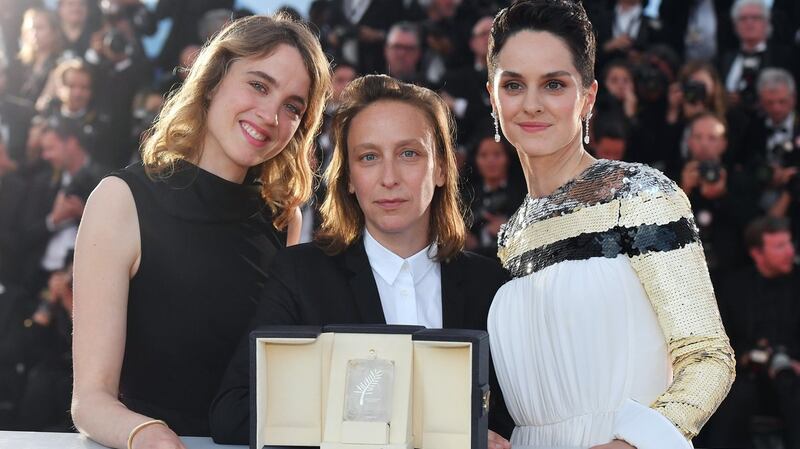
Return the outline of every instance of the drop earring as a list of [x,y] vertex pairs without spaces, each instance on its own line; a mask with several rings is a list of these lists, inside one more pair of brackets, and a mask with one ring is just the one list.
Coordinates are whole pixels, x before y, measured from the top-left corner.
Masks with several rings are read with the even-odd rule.
[[589,129],[590,121],[592,117],[592,115],[591,110],[586,116],[584,120],[584,139],[583,137],[584,144],[588,145],[590,142]]
[[495,134],[494,135],[494,141],[498,143],[501,141],[501,137],[499,131],[499,125],[497,116],[495,112],[494,111],[489,115],[491,115],[494,121]]

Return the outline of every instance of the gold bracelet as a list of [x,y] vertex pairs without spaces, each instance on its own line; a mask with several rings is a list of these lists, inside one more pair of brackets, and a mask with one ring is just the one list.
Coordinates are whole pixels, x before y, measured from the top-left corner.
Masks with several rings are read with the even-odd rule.
[[154,424],[159,424],[163,425],[168,428],[169,428],[165,421],[156,419],[146,421],[138,425],[132,429],[129,435],[127,442],[127,449],[132,449],[133,440],[137,433],[147,426]]

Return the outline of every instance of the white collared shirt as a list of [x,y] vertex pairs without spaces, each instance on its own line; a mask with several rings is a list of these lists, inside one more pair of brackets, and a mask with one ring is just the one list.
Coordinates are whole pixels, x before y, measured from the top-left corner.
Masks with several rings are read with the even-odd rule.
[[[741,79],[744,70],[745,56],[740,52],[733,62],[727,77],[726,80],[726,90],[729,92],[738,92],[742,90]],[[755,47],[753,51],[755,53],[765,52],[767,48],[766,42],[762,42]]]
[[442,310],[441,268],[439,263],[431,258],[436,255],[436,245],[433,244],[406,259],[400,257],[383,246],[364,229],[364,246],[377,286],[387,324],[421,325],[430,328],[443,328]]
[[612,28],[614,38],[624,34],[635,40],[639,33],[641,23],[642,9],[642,5],[637,5],[626,10],[625,10],[618,4],[615,8],[615,21]]
[[[787,148],[791,149],[793,144],[792,139],[794,135],[794,126],[795,114],[793,110],[782,123],[774,124],[771,119],[767,118],[765,123],[769,131],[766,148],[768,152],[767,157],[770,162],[780,163],[780,152],[773,151],[780,145],[785,151]],[[781,131],[773,131],[774,128],[782,128]]]

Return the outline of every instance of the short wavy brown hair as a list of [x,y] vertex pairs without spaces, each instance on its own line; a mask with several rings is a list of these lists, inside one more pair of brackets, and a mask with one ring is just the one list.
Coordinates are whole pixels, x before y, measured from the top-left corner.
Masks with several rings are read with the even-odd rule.
[[207,127],[206,123],[210,101],[207,96],[220,84],[231,63],[238,59],[269,56],[279,45],[288,45],[298,49],[311,81],[307,108],[295,133],[285,148],[277,155],[261,165],[262,196],[273,212],[275,227],[284,229],[292,215],[292,209],[305,203],[312,193],[313,173],[310,160],[315,138],[319,130],[326,101],[330,94],[331,86],[330,67],[317,38],[306,25],[281,14],[274,16],[255,15],[231,22],[203,46],[183,85],[168,98],[154,125],[149,131],[142,146],[142,159],[149,174],[169,175],[178,159],[198,159]]
[[429,89],[401,82],[386,75],[368,75],[356,79],[343,91],[340,105],[333,119],[332,131],[335,148],[331,162],[324,174],[328,191],[321,207],[322,222],[320,230],[316,236],[316,242],[329,254],[339,253],[355,242],[361,236],[365,223],[365,218],[354,194],[348,192],[349,175],[347,138],[352,120],[368,106],[380,101],[390,101],[401,102],[417,108],[426,116],[434,136],[436,163],[442,170],[445,181],[441,187],[436,187],[431,203],[428,241],[438,244],[436,260],[441,261],[447,260],[458,254],[464,247],[466,228],[463,215],[463,206],[458,189],[458,174],[453,139],[454,125],[448,107],[440,97]]

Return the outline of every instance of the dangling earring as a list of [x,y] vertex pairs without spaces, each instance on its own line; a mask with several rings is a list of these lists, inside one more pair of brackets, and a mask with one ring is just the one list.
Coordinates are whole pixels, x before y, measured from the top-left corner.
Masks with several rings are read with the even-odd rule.
[[592,112],[590,111],[586,116],[584,120],[584,136],[583,141],[587,146],[590,142],[589,129],[590,121],[592,117]]
[[491,115],[494,121],[495,134],[494,135],[494,141],[498,143],[501,141],[501,137],[499,131],[499,126],[497,116],[495,112],[494,111],[489,115]]

